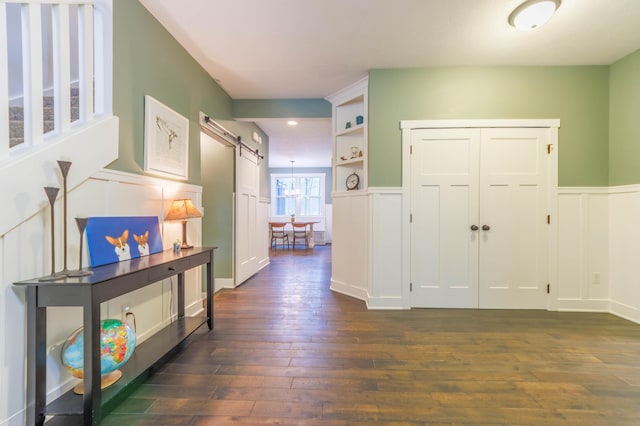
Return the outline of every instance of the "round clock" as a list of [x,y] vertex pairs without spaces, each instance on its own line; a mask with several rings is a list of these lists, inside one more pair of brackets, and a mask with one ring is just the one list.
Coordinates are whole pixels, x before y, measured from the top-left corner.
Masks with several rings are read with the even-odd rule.
[[346,186],[347,190],[353,190],[358,189],[359,185],[359,176],[355,171],[346,177]]

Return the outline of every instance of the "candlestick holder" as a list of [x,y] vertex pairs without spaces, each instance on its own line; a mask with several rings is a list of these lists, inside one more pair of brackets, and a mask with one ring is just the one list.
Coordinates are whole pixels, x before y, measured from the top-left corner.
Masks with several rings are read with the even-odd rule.
[[78,270],[72,272],[67,275],[70,277],[81,277],[88,276],[93,274],[93,272],[89,270],[83,270],[82,267],[83,242],[83,237],[86,226],[89,218],[75,218],[76,223],[80,234],[79,253]]
[[60,273],[67,274],[70,272],[67,266],[67,201],[67,178],[69,170],[71,166],[72,162],[67,161],[57,160],[62,175],[63,181],[63,269]]
[[59,188],[53,187],[44,187],[45,192],[47,196],[50,206],[50,213],[51,245],[51,274],[48,276],[40,278],[39,281],[43,282],[50,281],[54,281],[62,279],[66,277],[66,274],[56,273],[55,270],[55,232],[54,227],[55,221],[54,206],[57,195],[59,191]]

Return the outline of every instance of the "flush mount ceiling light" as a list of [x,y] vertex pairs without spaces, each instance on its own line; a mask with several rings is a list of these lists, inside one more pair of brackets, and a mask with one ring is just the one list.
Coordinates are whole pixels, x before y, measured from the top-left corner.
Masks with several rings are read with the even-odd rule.
[[553,15],[560,5],[561,0],[527,0],[515,9],[510,15],[508,19],[509,24],[518,29],[524,31],[530,31],[543,25],[550,20]]
[[294,120],[289,120],[288,122],[287,120],[287,125],[291,127],[294,127],[298,125],[298,122]]

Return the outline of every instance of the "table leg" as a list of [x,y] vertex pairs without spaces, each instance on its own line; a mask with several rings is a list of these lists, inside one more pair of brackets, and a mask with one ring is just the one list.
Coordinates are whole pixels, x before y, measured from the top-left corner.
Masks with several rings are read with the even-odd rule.
[[313,223],[310,223],[310,228],[309,243],[309,247],[310,249],[314,248],[315,244],[314,240]]
[[101,417],[101,386],[100,343],[100,304],[92,298],[92,293],[89,288],[84,296],[83,315],[84,331],[84,390],[83,401],[84,425],[87,426],[99,425]]
[[180,272],[177,276],[178,288],[178,293],[177,295],[178,299],[177,304],[178,302],[178,318],[184,318],[185,314],[185,301],[184,278],[184,273]]
[[46,308],[37,306],[37,287],[28,286],[26,290],[27,308],[27,343],[26,376],[27,424],[32,425],[43,425],[45,420],[46,400]]
[[206,298],[207,296],[206,305],[206,314],[208,319],[207,321],[209,329],[213,329],[213,315],[214,311],[213,300],[213,255],[211,261],[206,263]]

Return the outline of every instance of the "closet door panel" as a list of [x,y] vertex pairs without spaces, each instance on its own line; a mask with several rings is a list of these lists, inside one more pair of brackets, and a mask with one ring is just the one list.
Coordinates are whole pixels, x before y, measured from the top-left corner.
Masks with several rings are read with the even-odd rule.
[[471,231],[471,225],[477,224],[478,212],[478,165],[479,131],[471,129],[443,130],[416,130],[413,136],[411,209],[412,213],[411,252],[412,307],[440,307],[463,308],[477,307],[478,287],[478,256],[477,231]]
[[479,254],[479,307],[484,308],[517,308],[546,309],[547,257],[548,244],[547,235],[547,129],[482,129],[480,165],[480,223],[489,230],[481,230]]

